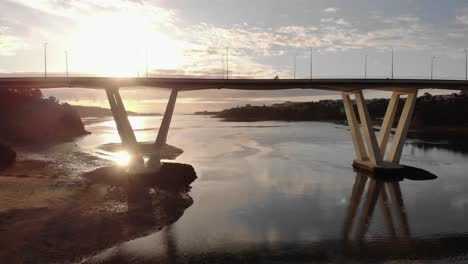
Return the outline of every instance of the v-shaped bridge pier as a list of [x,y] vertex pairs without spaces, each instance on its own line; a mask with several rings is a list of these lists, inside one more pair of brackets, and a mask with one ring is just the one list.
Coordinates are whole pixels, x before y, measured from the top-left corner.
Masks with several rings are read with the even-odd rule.
[[161,165],[161,151],[166,142],[175,106],[178,93],[177,89],[172,89],[166,109],[154,143],[152,152],[147,163],[145,164],[141,151],[129,119],[122,99],[121,98],[118,87],[110,87],[105,89],[120,138],[124,147],[128,150],[130,158],[128,170],[129,173],[145,173],[158,172]]
[[[376,136],[364,96],[362,90],[355,90],[351,91],[342,92],[343,102],[349,127],[350,127],[353,142],[356,154],[356,158],[353,165],[356,167],[365,169],[371,171],[375,171],[381,169],[396,169],[400,168],[400,161],[405,141],[413,113],[417,96],[418,90],[405,90],[393,91],[380,131],[378,139]],[[387,151],[391,131],[397,112],[400,97],[407,95],[396,129],[389,151]],[[353,104],[351,100],[351,96],[355,97],[361,127],[359,124]]]

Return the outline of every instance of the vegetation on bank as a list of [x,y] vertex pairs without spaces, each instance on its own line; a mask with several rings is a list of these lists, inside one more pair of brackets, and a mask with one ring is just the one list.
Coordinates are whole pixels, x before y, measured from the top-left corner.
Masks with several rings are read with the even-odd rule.
[[76,137],[90,134],[85,129],[80,117],[74,109],[68,103],[59,103],[57,99],[53,97],[44,98],[39,89],[26,90],[14,89],[0,90],[0,141],[23,144],[43,144],[69,141]]
[[[345,122],[346,118],[342,100],[322,100],[317,102],[287,102],[279,104],[274,104],[270,106],[256,106],[248,105],[224,110],[215,115],[225,121],[241,121],[245,122],[252,121],[322,121]],[[426,93],[422,96],[417,98],[414,115],[411,125],[412,129],[441,128],[468,128],[468,95],[463,93],[456,93],[449,95],[433,95]],[[369,110],[372,120],[378,124],[383,119],[388,105],[389,99],[372,99],[367,101]],[[398,122],[399,115],[404,104],[405,99],[400,99],[398,112],[394,122]]]

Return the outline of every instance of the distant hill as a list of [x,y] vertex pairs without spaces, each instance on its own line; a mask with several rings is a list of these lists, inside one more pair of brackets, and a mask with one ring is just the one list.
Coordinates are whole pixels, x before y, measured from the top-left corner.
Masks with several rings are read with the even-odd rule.
[[[110,109],[106,108],[90,106],[70,105],[78,114],[81,118],[88,117],[97,117],[112,116],[112,113]],[[128,115],[139,116],[158,116],[162,114],[156,113],[138,113],[130,111],[127,111]]]

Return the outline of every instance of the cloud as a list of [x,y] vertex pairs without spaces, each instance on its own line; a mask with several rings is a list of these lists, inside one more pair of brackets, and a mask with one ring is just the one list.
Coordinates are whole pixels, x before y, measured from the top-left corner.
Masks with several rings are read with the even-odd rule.
[[[153,2],[140,0],[117,0],[112,2],[105,0],[84,0],[80,1],[70,0],[11,0],[17,4],[55,18],[54,23],[45,24],[46,19],[37,19],[41,24],[37,25],[25,19],[4,22],[0,21],[0,29],[0,55],[12,55],[19,49],[25,46],[25,39],[16,32],[22,32],[26,35],[32,32],[39,32],[46,36],[55,35],[58,40],[64,35],[64,26],[57,22],[57,17],[65,21],[71,21],[77,29],[84,22],[94,18],[97,24],[102,14],[122,14],[126,16],[138,17],[140,22],[151,32],[159,33],[170,40],[166,46],[176,46],[180,54],[175,55],[183,57],[180,64],[172,68],[161,67],[153,70],[155,74],[168,75],[200,75],[219,76],[221,66],[221,55],[225,53],[225,47],[230,46],[230,68],[236,75],[247,76],[256,74],[262,76],[271,76],[278,73],[287,74],[290,68],[279,66],[273,67],[262,61],[262,57],[287,56],[293,51],[305,51],[312,47],[320,52],[333,52],[368,48],[387,49],[391,47],[403,49],[414,49],[418,50],[436,47],[443,47],[444,36],[462,38],[462,31],[452,30],[439,35],[431,26],[423,23],[419,17],[409,14],[397,16],[370,17],[363,22],[346,16],[337,16],[337,7],[329,7],[321,10],[322,17],[316,25],[285,24],[275,27],[261,27],[254,24],[242,23],[231,25],[222,25],[210,23],[187,24],[176,10],[162,8]],[[457,14],[457,20],[462,23],[468,22],[468,11]],[[160,41],[146,42],[163,50],[165,46]]]
[[339,25],[345,26],[349,26],[351,24],[342,18],[340,18],[336,20],[335,23]]
[[468,8],[464,8],[464,10],[463,8],[456,17],[457,22],[467,25],[468,25]]
[[27,45],[21,40],[20,39],[13,36],[3,35],[0,32],[0,56],[11,56],[15,55],[17,51],[26,47]]
[[20,38],[14,35],[15,31],[17,27],[15,23],[4,19],[0,19],[0,56],[11,56],[15,55],[17,51],[26,47],[27,47],[26,43]]
[[335,13],[339,10],[337,8],[333,7],[329,7],[327,8],[322,10],[321,12],[324,13]]

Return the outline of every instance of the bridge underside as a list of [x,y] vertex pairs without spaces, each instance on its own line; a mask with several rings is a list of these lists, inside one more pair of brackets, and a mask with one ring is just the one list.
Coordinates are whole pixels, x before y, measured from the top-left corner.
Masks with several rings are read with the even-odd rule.
[[28,89],[63,88],[63,87],[78,88],[105,89],[109,87],[145,87],[163,89],[177,89],[181,91],[212,89],[264,90],[305,89],[313,89],[337,91],[345,91],[359,89],[367,89],[386,90],[393,91],[401,89],[432,89],[459,90],[468,90],[468,81],[460,80],[436,80],[414,79],[308,79],[228,79],[186,78],[122,78],[100,77],[50,77],[46,78],[38,77],[13,77],[11,78],[0,78],[0,89]]
[[[364,96],[362,89],[342,91],[343,103],[356,154],[353,166],[362,169],[373,172],[390,169],[397,169],[401,168],[400,161],[407,133],[411,120],[417,96],[418,90],[400,90],[392,92],[391,98],[378,136],[376,136]],[[130,155],[132,157],[129,166],[129,172],[142,173],[146,172],[151,173],[158,172],[161,165],[161,150],[166,142],[175,106],[178,93],[178,89],[172,89],[170,97],[156,138],[151,156],[146,164],[138,150],[138,143],[128,118],[123,101],[120,96],[118,87],[106,88],[106,90],[111,110],[123,145],[127,148]],[[401,96],[407,96],[398,122],[392,142],[389,144],[390,135],[397,111],[399,101]],[[355,105],[350,97],[355,96]],[[358,115],[357,116],[355,108],[357,108]],[[390,147],[387,152],[388,144]]]
[[[178,93],[182,91],[213,89],[263,90],[302,89],[313,89],[342,92],[343,102],[356,153],[354,166],[372,171],[377,171],[383,169],[400,169],[400,161],[404,144],[413,113],[417,95],[419,89],[468,90],[468,81],[454,80],[393,79],[283,79],[279,80],[267,79],[228,79],[180,78],[117,78],[95,77],[59,77],[43,78],[17,77],[15,78],[0,78],[0,89],[72,88],[77,87],[84,88],[105,89],[107,94],[112,111],[122,143],[126,146],[132,157],[132,163],[129,167],[129,171],[159,171],[161,149],[166,141]],[[138,150],[138,143],[130,123],[119,91],[123,87],[143,87],[171,89],[171,94],[154,146],[153,153],[146,165]],[[392,96],[378,136],[376,136],[367,106],[362,92],[369,89],[392,92]],[[401,96],[406,96],[405,104],[400,116],[393,139],[388,150],[389,140],[396,113],[399,100]],[[351,96],[355,97],[355,105],[352,100]],[[354,105],[357,109],[357,116]]]

